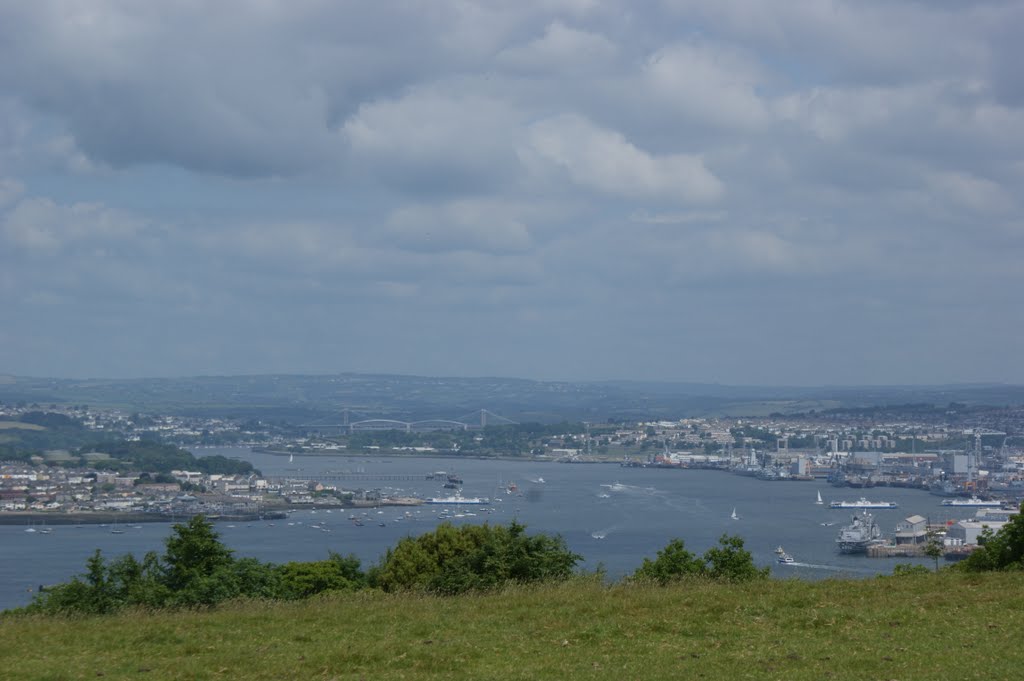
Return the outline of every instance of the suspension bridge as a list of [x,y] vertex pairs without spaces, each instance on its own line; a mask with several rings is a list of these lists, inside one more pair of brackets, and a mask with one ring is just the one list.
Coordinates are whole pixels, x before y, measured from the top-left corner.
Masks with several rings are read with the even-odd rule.
[[407,432],[420,432],[442,430],[476,430],[498,425],[515,425],[517,422],[483,408],[452,419],[441,418],[410,421],[386,418],[362,418],[370,415],[344,407],[341,413],[341,422],[331,421],[336,418],[332,416],[310,423],[300,424],[299,427],[315,431],[326,431],[331,430],[349,433],[364,431],[399,430]]

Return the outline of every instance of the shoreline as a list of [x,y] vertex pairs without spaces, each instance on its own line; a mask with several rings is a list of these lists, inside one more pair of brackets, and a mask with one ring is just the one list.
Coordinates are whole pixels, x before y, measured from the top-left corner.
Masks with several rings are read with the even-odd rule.
[[345,457],[360,458],[377,457],[411,459],[434,458],[467,459],[483,461],[542,462],[551,463],[596,464],[621,464],[621,459],[615,458],[580,461],[562,461],[556,458],[546,457],[506,455],[483,455],[477,454],[469,455],[457,452],[448,451],[418,452],[409,452],[401,450],[338,450],[327,452],[298,452],[260,447],[249,447],[251,452],[283,457],[287,456],[317,458]]
[[[5,511],[0,513],[0,526],[15,526],[19,525],[36,526],[100,525],[117,523],[130,524],[153,523],[175,523],[187,521],[192,515],[183,514],[171,516],[132,512],[35,512]],[[415,498],[400,497],[375,501],[359,501],[347,504],[305,504],[270,510],[266,510],[261,513],[235,513],[205,514],[197,513],[193,515],[204,515],[210,522],[251,522],[263,520],[277,520],[286,519],[292,511],[315,510],[344,510],[391,507],[396,508],[419,506],[424,505],[425,501]]]

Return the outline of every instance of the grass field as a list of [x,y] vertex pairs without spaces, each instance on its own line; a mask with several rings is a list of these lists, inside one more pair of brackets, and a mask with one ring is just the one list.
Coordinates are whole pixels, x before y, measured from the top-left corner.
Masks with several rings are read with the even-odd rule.
[[992,574],[977,576],[941,574],[856,581],[775,581],[743,585],[687,584],[664,588],[649,586],[603,586],[590,580],[533,587],[511,587],[497,593],[451,598],[362,592],[295,604],[239,603],[206,613],[139,613],[93,618],[8,617],[0,620],[0,677],[7,679],[345,679],[375,681],[395,679],[781,679],[788,681],[831,679],[1017,679],[1024,668],[1021,635],[1024,630],[1024,575]]
[[0,421],[0,430],[10,429],[11,430],[15,429],[39,431],[46,430],[43,426],[33,424],[14,421]]

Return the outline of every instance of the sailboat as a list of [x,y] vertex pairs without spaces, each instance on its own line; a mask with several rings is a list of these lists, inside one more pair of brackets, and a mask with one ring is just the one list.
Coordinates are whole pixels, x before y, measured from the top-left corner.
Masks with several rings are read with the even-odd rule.
[[118,528],[117,523],[116,517],[113,522],[113,528],[109,531],[113,534],[121,534],[125,533],[125,529]]
[[294,456],[295,455],[291,454],[289,456],[289,463],[293,463],[294,461]]
[[730,516],[732,520],[739,520],[740,518],[737,513],[735,507],[734,507]]
[[820,491],[819,489],[817,492],[817,499],[815,503],[817,505],[821,505],[824,503],[821,496]]

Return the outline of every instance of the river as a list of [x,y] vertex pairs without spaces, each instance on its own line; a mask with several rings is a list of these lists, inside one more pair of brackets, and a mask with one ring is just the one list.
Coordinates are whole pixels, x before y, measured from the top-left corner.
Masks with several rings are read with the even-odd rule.
[[[629,573],[674,538],[683,538],[688,549],[699,554],[717,542],[722,533],[741,535],[758,565],[770,565],[775,576],[817,579],[833,576],[863,577],[892,572],[895,565],[909,559],[878,559],[837,553],[834,539],[840,527],[850,521],[851,512],[827,508],[832,499],[854,500],[866,492],[872,500],[896,501],[898,509],[872,511],[887,536],[903,518],[917,513],[934,521],[972,517],[975,510],[941,507],[941,499],[920,490],[889,488],[866,490],[837,489],[820,482],[769,482],[712,470],[623,468],[608,464],[563,464],[546,462],[414,457],[298,457],[294,459],[237,448],[205,448],[194,451],[198,456],[218,454],[250,461],[267,476],[357,473],[369,476],[415,476],[415,481],[363,483],[405,495],[448,496],[439,481],[425,480],[434,471],[455,472],[464,479],[463,495],[494,498],[491,506],[460,508],[478,515],[451,519],[455,523],[520,521],[532,532],[560,533],[572,550],[584,556],[582,567],[592,569],[602,564],[612,579]],[[320,560],[331,551],[359,556],[366,568],[404,536],[419,534],[438,526],[441,507],[427,505],[410,509],[391,507],[370,510],[361,527],[348,520],[351,510],[299,510],[287,520],[216,524],[222,540],[240,556],[275,562]],[[98,547],[109,558],[130,552],[139,557],[148,550],[162,551],[171,523],[120,525],[118,534],[98,525],[54,526],[50,533],[27,533],[22,526],[0,526],[0,610],[26,604],[39,584],[58,583],[84,571],[86,558]],[[773,551],[780,544],[798,561],[793,565],[777,565]],[[514,481],[519,491],[511,496],[503,488]],[[821,490],[826,506],[815,505],[816,490]],[[312,529],[313,523],[331,531]],[[730,518],[734,507],[739,520]]]

